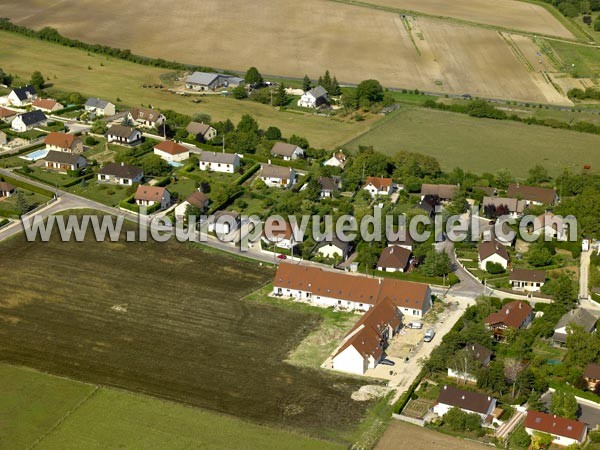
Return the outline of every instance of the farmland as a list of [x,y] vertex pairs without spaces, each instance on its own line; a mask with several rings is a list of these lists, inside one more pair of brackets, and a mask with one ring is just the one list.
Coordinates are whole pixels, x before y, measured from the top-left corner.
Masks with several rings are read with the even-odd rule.
[[[165,14],[165,0],[152,0],[141,12],[134,3],[118,4],[119,16],[113,18],[116,2],[86,2],[85,9],[72,0],[63,1],[60,8],[43,8],[35,1],[18,2],[10,0],[3,5],[3,13],[17,23],[36,28],[48,25],[56,28],[67,36],[133,50],[138,54],[242,71],[255,64],[262,72],[291,77],[301,77],[305,72],[315,78],[329,68],[342,82],[356,83],[366,78],[377,78],[384,86],[458,94],[469,93],[473,95],[549,103],[566,104],[571,103],[538,73],[529,71],[495,29],[458,23],[452,21],[423,16],[402,18],[399,14],[376,9],[322,0],[299,3],[288,0],[278,3],[277,9],[237,0],[227,4],[213,0],[203,3],[201,8],[190,0],[169,4],[169,14]],[[542,8],[529,5],[541,16],[549,15],[548,24],[554,19]],[[80,18],[82,12],[94,17],[95,27]],[[155,24],[161,22],[169,32],[155,34]],[[201,29],[203,38],[198,40],[189,34],[191,29]],[[315,10],[319,10],[318,20],[305,21]],[[262,14],[248,14],[248,8],[264,10]],[[310,129],[310,116],[304,123],[304,134]],[[104,72],[95,61],[91,71]],[[10,64],[9,70],[19,70],[23,65]],[[90,62],[86,61],[78,67],[85,69]],[[529,23],[529,19],[519,16],[519,20]],[[319,122],[326,128],[333,123]],[[283,129],[276,121],[271,123]]]
[[0,350],[0,361],[24,366],[88,383],[128,390],[231,415],[261,424],[293,429],[346,444],[357,439],[356,426],[365,415],[370,403],[355,403],[349,396],[361,385],[359,381],[284,363],[288,355],[321,321],[317,314],[242,301],[242,297],[264,284],[273,274],[272,270],[252,262],[247,262],[179,243],[99,243],[92,241],[61,243],[56,238],[47,243],[25,242],[22,235],[0,244],[0,253],[11,257],[0,259],[0,284],[4,288],[0,304],[0,334],[4,343]]
[[407,442],[407,436],[410,436],[410,448],[414,450],[449,449],[460,448],[464,450],[482,450],[488,447],[478,443],[461,439],[443,434],[426,428],[421,428],[417,426],[396,420],[394,420],[376,446],[376,450],[392,450],[398,448],[398,442]]
[[198,104],[192,103],[189,97],[181,97],[163,90],[141,88],[143,84],[161,83],[160,76],[168,70],[150,67],[88,53],[84,51],[37,40],[11,33],[0,31],[0,40],[3,44],[0,48],[1,67],[6,71],[20,76],[22,80],[29,80],[32,71],[39,70],[47,77],[53,88],[69,92],[75,91],[87,96],[101,97],[114,102],[131,106],[143,104],[165,109],[172,109],[184,114],[207,113],[216,121],[229,118],[236,123],[244,113],[250,113],[262,127],[278,126],[287,137],[293,134],[305,136],[314,147],[332,147],[366,130],[372,121],[356,123],[337,121],[308,114],[281,112],[269,106],[249,101],[242,102],[216,95],[202,97],[202,102]]
[[591,164],[594,169],[600,167],[600,136],[506,121],[474,118],[461,114],[421,108],[405,107],[382,120],[379,126],[344,146],[355,151],[361,145],[372,145],[377,150],[392,155],[401,150],[415,151],[436,157],[444,169],[451,169],[457,166],[476,173],[493,172],[505,168],[509,169],[516,177],[525,177],[529,168],[537,164],[544,165],[552,175],[560,174],[565,167],[578,172],[584,164]]
[[253,424],[229,417],[154,398],[78,382],[37,372],[30,369],[0,364],[0,376],[3,381],[0,388],[0,447],[6,450],[21,450],[37,443],[36,448],[52,450],[59,449],[77,449],[102,450],[107,448],[186,449],[198,448],[229,449],[245,449],[250,442],[255,448],[272,449],[284,448],[313,449],[328,449],[343,448],[335,444]]

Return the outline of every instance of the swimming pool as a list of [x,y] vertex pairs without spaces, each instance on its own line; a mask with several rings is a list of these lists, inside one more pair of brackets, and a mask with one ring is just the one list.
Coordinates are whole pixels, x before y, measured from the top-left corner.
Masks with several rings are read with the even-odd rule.
[[170,161],[167,163],[173,167],[174,167],[178,168],[184,166],[184,164],[180,162]]
[[26,155],[21,156],[21,158],[30,161],[36,161],[43,158],[47,156],[49,150],[45,149],[41,149],[30,153]]

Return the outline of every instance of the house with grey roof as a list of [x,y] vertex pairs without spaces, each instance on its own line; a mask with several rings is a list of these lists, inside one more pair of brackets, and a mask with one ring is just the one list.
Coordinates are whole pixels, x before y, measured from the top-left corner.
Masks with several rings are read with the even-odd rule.
[[136,183],[141,183],[143,180],[144,173],[142,168],[122,163],[118,163],[110,162],[100,169],[98,173],[98,180],[99,182],[130,186]]
[[46,115],[42,111],[38,110],[33,110],[19,115],[11,122],[11,129],[17,132],[24,132],[33,128],[47,125],[47,119]]
[[97,116],[112,116],[116,114],[116,108],[114,104],[102,99],[96,98],[89,98],[86,102],[84,107],[86,112],[95,114]]
[[564,314],[555,326],[553,337],[553,343],[555,347],[565,347],[567,340],[567,327],[570,325],[575,325],[583,328],[587,332],[593,332],[596,328],[597,318],[587,310],[580,307]]
[[21,107],[25,106],[30,104],[37,99],[37,93],[35,89],[32,85],[26,85],[26,86],[15,88],[8,94],[7,98],[10,104],[14,106]]
[[242,78],[230,75],[210,72],[195,72],[186,78],[185,83],[186,89],[198,91],[202,91],[215,90],[222,87],[232,87],[239,86],[245,82]]
[[296,182],[296,171],[292,168],[273,165],[269,163],[270,164],[262,164],[260,178],[268,187],[289,188],[293,186]]
[[199,157],[199,166],[200,170],[227,173],[234,173],[240,168],[240,159],[239,155],[230,153],[203,151]]
[[306,92],[305,92],[297,102],[298,106],[302,107],[311,108],[315,109],[328,104],[328,93],[322,86],[318,86]]
[[77,171],[87,167],[87,160],[82,155],[50,150],[44,158],[45,162],[45,167],[48,169],[55,170],[60,172]]
[[189,134],[194,136],[195,140],[199,142],[206,142],[211,140],[217,136],[217,130],[208,124],[197,122],[192,121],[187,125],[186,130]]
[[294,160],[304,157],[304,150],[300,147],[296,145],[291,144],[282,142],[276,142],[271,149],[271,153],[273,156],[280,157],[287,161]]
[[109,143],[116,143],[126,145],[134,145],[140,142],[142,138],[142,133],[138,130],[134,128],[120,125],[113,125],[107,130],[106,135],[107,139]]

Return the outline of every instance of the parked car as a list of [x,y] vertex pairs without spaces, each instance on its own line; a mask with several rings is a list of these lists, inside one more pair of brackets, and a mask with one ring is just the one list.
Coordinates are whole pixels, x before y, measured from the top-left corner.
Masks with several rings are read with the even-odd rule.
[[432,329],[428,329],[423,338],[425,342],[431,342],[435,335],[435,331]]
[[277,257],[277,259],[282,260],[286,260],[287,258],[287,256],[283,254],[279,254]]
[[407,324],[407,328],[414,329],[421,329],[423,328],[423,324],[420,322],[411,322]]
[[395,362],[387,359],[382,359],[380,362],[380,364],[391,366],[394,366],[395,364]]

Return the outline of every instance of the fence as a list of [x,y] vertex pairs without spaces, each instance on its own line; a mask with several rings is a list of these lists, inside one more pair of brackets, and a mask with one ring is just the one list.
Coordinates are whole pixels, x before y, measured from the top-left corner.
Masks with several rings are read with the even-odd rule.
[[413,418],[402,414],[393,413],[392,416],[393,419],[404,421],[421,427],[424,427],[426,422],[422,419]]

